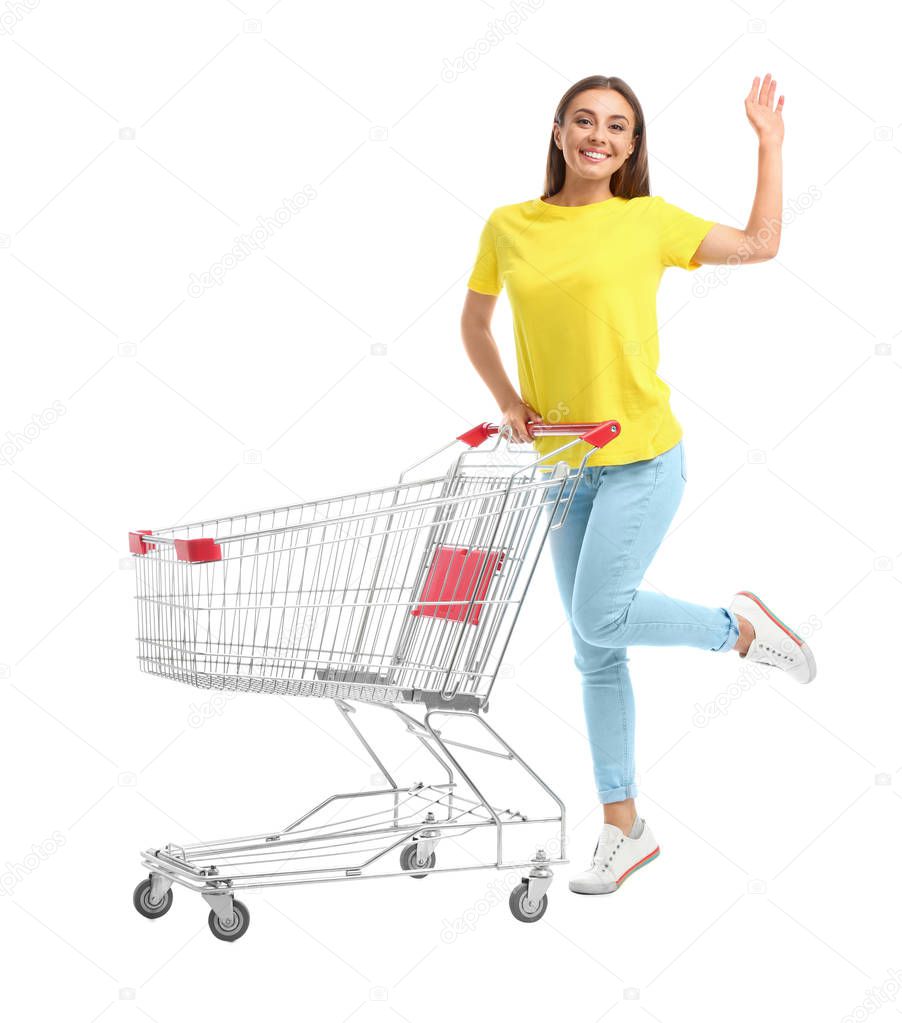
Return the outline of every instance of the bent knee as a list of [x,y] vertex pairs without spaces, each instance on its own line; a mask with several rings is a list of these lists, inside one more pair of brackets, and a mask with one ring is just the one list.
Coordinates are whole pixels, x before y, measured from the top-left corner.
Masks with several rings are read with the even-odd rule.
[[587,610],[574,612],[573,625],[580,636],[585,642],[597,646],[617,647],[622,645],[622,635],[628,607],[600,617],[597,612],[593,615]]

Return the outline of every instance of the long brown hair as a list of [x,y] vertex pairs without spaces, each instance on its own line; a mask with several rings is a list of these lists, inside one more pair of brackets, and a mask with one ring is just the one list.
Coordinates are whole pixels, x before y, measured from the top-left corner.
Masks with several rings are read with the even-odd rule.
[[[635,124],[633,130],[634,150],[624,164],[611,176],[610,187],[612,195],[628,199],[640,196],[650,196],[650,189],[644,115],[638,99],[632,89],[621,78],[593,75],[578,81],[567,90],[559,101],[553,121],[561,128],[569,105],[576,94],[588,89],[609,89],[619,92],[626,100],[634,112]],[[546,165],[544,199],[552,196],[562,189],[565,180],[566,166],[562,150],[557,147],[552,129]]]

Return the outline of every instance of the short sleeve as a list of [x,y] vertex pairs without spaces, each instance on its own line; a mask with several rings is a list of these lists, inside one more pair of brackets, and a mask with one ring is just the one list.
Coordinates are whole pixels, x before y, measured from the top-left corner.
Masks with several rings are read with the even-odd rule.
[[479,241],[476,259],[467,286],[474,291],[484,294],[498,295],[502,288],[502,282],[499,270],[495,228],[493,222],[493,214],[490,214],[484,225]]
[[704,238],[717,222],[697,216],[667,202],[659,197],[655,197],[661,259],[663,267],[676,266],[688,270],[694,270],[703,265],[691,259]]

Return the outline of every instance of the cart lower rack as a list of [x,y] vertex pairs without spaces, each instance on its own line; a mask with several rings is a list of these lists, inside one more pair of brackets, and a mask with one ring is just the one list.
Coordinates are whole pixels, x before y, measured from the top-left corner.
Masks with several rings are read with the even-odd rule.
[[[141,855],[149,876],[134,889],[134,906],[145,918],[159,918],[171,909],[174,883],[195,891],[210,905],[209,927],[220,940],[234,941],[248,930],[249,911],[235,893],[277,886],[408,874],[416,878],[452,870],[507,868],[523,875],[508,899],[513,916],[524,922],[538,921],[545,912],[553,865],[565,860],[565,807],[557,796],[482,716],[546,537],[563,522],[589,454],[620,435],[618,422],[531,425],[532,433],[576,438],[538,459],[531,448],[512,444],[510,427],[482,424],[457,438],[468,446],[442,475],[406,481],[408,474],[453,446],[447,446],[403,472],[396,486],[215,520],[130,534],[130,549],[137,561],[138,659],[141,670],[206,689],[330,698],[386,782],[371,791],[336,793],[279,831],[218,841],[147,848]],[[432,766],[430,777],[400,784],[359,725],[355,703],[380,707]],[[511,764],[531,789],[529,812],[497,806],[465,760],[464,752]],[[506,854],[516,835],[539,829],[541,843],[532,857]],[[441,866],[444,851],[465,849],[475,864]],[[578,444],[587,449],[575,470],[558,456]],[[476,451],[483,440],[498,435],[493,450]]]

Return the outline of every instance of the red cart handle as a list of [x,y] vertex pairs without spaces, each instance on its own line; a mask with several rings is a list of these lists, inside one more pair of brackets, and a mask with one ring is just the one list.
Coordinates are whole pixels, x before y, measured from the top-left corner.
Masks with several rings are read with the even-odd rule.
[[[548,435],[577,436],[598,450],[620,435],[620,423],[614,419],[595,423],[549,423],[526,421],[535,436]],[[171,539],[167,538],[165,542],[174,544],[177,560],[190,563],[205,563],[222,560],[222,549],[213,538]],[[159,545],[163,538],[154,536],[151,530],[137,530],[129,533],[129,548],[132,554],[143,555]],[[473,448],[483,443],[488,437],[497,435],[502,428],[498,425],[485,422],[467,431],[457,438]]]
[[[620,423],[614,419],[595,423],[549,423],[526,421],[534,436],[549,435],[580,436],[582,440],[596,448],[601,448],[620,435]],[[498,425],[484,422],[460,435],[456,438],[472,447],[480,446],[489,436],[497,435],[502,427]]]
[[[222,560],[222,550],[213,538],[193,538],[185,539],[165,540],[172,543],[178,560],[191,563],[204,563]],[[162,538],[153,538],[152,530],[129,531],[129,549],[132,554],[143,555],[160,545]]]

